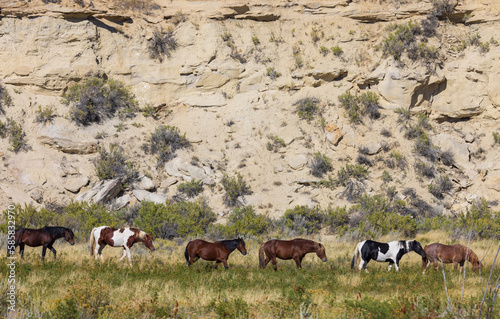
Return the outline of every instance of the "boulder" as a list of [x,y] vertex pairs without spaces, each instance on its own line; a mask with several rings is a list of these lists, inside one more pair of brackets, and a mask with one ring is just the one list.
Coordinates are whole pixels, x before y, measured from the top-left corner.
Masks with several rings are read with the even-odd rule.
[[155,186],[153,182],[150,178],[146,176],[142,176],[138,182],[133,183],[132,187],[135,189],[148,190],[152,190],[156,187]]
[[168,199],[166,195],[158,193],[154,193],[148,192],[144,190],[134,190],[133,193],[134,197],[138,200],[142,202],[143,201],[149,201],[158,204],[165,204],[167,200]]
[[330,124],[325,127],[325,139],[331,144],[335,146],[337,146],[342,139],[343,138],[343,134],[341,129],[335,124]]
[[438,134],[432,138],[432,142],[438,147],[439,147],[441,151],[451,151],[454,157],[455,162],[462,167],[468,166],[469,160],[469,149],[467,143],[462,139],[458,140],[453,137],[449,134],[445,133],[440,133],[442,134]]
[[131,196],[127,194],[117,198],[113,201],[111,206],[113,210],[118,210],[124,207],[128,204],[129,204],[131,200]]
[[78,193],[82,187],[87,185],[89,182],[89,178],[87,177],[81,176],[83,177],[75,177],[67,179],[63,186],[65,189],[73,193]]
[[93,199],[94,203],[98,203],[102,202],[105,203],[114,198],[121,190],[121,180],[119,179],[112,179],[114,180],[110,180],[103,183],[102,187],[92,199]]
[[223,74],[215,72],[210,72],[212,73],[206,73],[202,75],[200,79],[196,82],[196,86],[205,90],[212,90],[221,87],[229,81],[230,79],[229,77]]
[[294,155],[287,157],[287,163],[289,166],[291,168],[295,170],[301,170],[307,165],[308,159],[306,156],[307,155],[300,154],[296,154],[298,155]]

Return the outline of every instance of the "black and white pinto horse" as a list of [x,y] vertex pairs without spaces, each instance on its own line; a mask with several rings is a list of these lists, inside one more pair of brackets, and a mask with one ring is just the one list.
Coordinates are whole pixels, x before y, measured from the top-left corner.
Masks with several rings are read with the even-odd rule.
[[388,270],[389,272],[394,264],[397,272],[399,270],[399,262],[403,255],[412,251],[424,257],[426,256],[425,252],[420,243],[416,240],[402,241],[394,241],[387,243],[382,243],[370,240],[366,240],[357,244],[351,264],[351,269],[354,269],[355,262],[356,258],[361,258],[359,265],[359,270],[364,269],[367,271],[366,266],[371,259],[380,262],[389,262]]

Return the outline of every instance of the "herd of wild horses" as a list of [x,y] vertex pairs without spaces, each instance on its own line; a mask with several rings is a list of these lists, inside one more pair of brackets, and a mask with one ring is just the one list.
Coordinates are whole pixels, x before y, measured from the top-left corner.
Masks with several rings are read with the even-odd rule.
[[[422,257],[422,266],[424,274],[431,262],[437,271],[438,262],[447,263],[453,263],[455,269],[459,263],[461,272],[465,261],[469,261],[475,271],[483,267],[477,256],[470,248],[459,244],[447,245],[436,243],[422,247],[418,240],[394,241],[387,243],[382,243],[370,240],[366,240],[357,244],[351,263],[351,270],[355,267],[356,259],[360,259],[359,270],[366,269],[367,265],[370,260],[389,263],[388,271],[394,264],[397,271],[399,270],[399,262],[403,255],[413,251]],[[259,249],[259,268],[265,268],[270,261],[277,271],[277,258],[285,260],[294,259],[297,268],[301,268],[301,262],[306,254],[314,252],[323,262],[327,261],[325,247],[320,243],[310,240],[300,238],[291,240],[271,240],[262,244]],[[123,228],[117,229],[107,226],[93,228],[90,235],[90,245],[91,255],[98,259],[99,255],[103,261],[102,250],[107,245],[114,247],[123,247],[124,251],[120,261],[127,256],[130,263],[131,261],[130,249],[135,243],[143,242],[148,249],[155,250],[152,236],[137,228]],[[245,243],[241,237],[236,239],[219,241],[213,243],[198,239],[189,242],[184,252],[188,267],[200,258],[209,261],[215,261],[215,269],[222,262],[227,270],[228,268],[227,258],[235,249],[239,250],[243,255],[247,254]],[[56,251],[52,245],[58,239],[64,237],[72,246],[74,242],[74,235],[71,229],[63,227],[46,227],[38,229],[19,228],[15,233],[15,241],[14,250],[19,245],[21,257],[23,259],[25,244],[32,247],[43,246],[42,257],[43,262],[47,248],[51,250],[56,258]]]

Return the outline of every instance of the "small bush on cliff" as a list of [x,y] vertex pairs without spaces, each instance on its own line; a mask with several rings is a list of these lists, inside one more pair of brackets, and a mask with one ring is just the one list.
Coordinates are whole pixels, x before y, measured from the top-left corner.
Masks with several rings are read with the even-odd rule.
[[5,87],[1,84],[0,85],[0,113],[4,113],[5,112],[4,107],[7,106],[11,106],[12,104],[12,100]]
[[453,186],[452,182],[447,175],[441,175],[440,177],[430,184],[428,186],[429,192],[433,195],[438,199],[443,199],[445,194],[450,192],[452,190]]
[[23,149],[28,148],[25,138],[25,134],[23,130],[21,125],[16,122],[11,118],[8,118],[6,123],[0,121],[0,138],[6,138],[8,137],[12,147],[12,150],[16,153]]
[[238,197],[252,194],[251,188],[246,183],[243,179],[243,176],[240,174],[238,172],[236,177],[230,177],[227,175],[225,173],[221,181],[221,182],[226,192],[224,196],[224,201],[227,206],[235,206],[237,203]]
[[366,115],[371,119],[378,119],[381,115],[379,110],[380,106],[378,102],[379,98],[377,94],[373,92],[369,91],[361,94],[362,95],[353,95],[347,90],[346,92],[338,97],[339,101],[346,111],[347,115],[352,123],[358,123],[362,122],[362,117]]
[[111,144],[108,151],[103,147],[99,147],[99,156],[94,163],[96,171],[96,175],[102,180],[120,178],[123,183],[128,183],[133,181],[138,178],[139,175],[134,163],[126,160],[123,149],[115,144]]
[[70,118],[80,125],[88,125],[94,123],[98,123],[113,117],[117,114],[121,117],[128,117],[133,116],[138,104],[134,96],[125,86],[122,82],[93,75],[89,75],[79,83],[72,86],[64,93],[62,103],[70,106]]
[[333,168],[331,161],[326,155],[319,153],[321,152],[316,152],[310,162],[311,174],[316,177],[321,177],[327,172],[332,170]]
[[153,36],[150,41],[148,45],[149,54],[152,59],[158,59],[161,63],[165,56],[170,59],[171,55],[171,52],[177,48],[177,42],[173,34],[173,29],[167,29],[167,31],[160,30],[156,30],[153,32]]
[[173,126],[169,126],[161,125],[152,133],[147,143],[143,145],[143,149],[146,153],[155,154],[157,155],[157,165],[158,167],[162,165],[170,160],[175,157],[175,152],[179,149],[190,146],[189,142],[184,135],[180,135],[178,127]]
[[36,122],[42,123],[51,122],[52,120],[56,115],[55,115],[52,107],[50,106],[42,108],[40,104],[38,108],[39,109],[35,112],[36,114],[36,119],[35,117]]
[[184,194],[188,197],[191,198],[196,196],[202,192],[203,190],[203,185],[201,180],[199,180],[193,179],[192,181],[179,184],[178,189],[178,191]]
[[311,121],[316,113],[319,111],[319,99],[313,97],[313,98],[308,97],[299,100],[294,103],[294,106],[296,106],[296,111],[298,116],[302,119],[306,119],[307,121]]

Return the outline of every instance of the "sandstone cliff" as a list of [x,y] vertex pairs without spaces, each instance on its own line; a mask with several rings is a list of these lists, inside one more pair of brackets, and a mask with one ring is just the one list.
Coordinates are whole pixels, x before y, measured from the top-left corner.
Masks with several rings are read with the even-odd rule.
[[[0,187],[1,208],[13,202],[63,205],[73,200],[91,199],[104,187],[120,198],[120,206],[146,199],[164,202],[174,196],[179,182],[196,178],[216,187],[205,187],[203,194],[212,208],[223,216],[229,209],[223,203],[222,175],[241,173],[254,192],[241,201],[254,206],[258,212],[276,217],[295,205],[343,206],[351,204],[341,196],[342,188],[318,188],[310,167],[313,154],[320,151],[333,161],[332,177],[346,162],[355,163],[361,148],[372,164],[365,189],[370,194],[384,194],[392,185],[401,199],[405,188],[414,188],[420,197],[441,212],[450,213],[464,209],[480,196],[494,204],[500,197],[500,150],[491,133],[500,131],[498,108],[500,104],[500,51],[498,30],[500,26],[500,5],[494,0],[471,0],[449,1],[453,8],[447,13],[433,12],[437,6],[430,1],[249,1],[174,1],[138,2],[142,7],[128,7],[112,1],[1,1],[0,6],[0,79],[12,99],[12,106],[5,107],[1,119],[11,118],[22,125],[29,148],[14,153],[8,139],[0,140],[2,160]],[[126,129],[118,132],[119,118],[81,128],[68,119],[68,107],[60,102],[63,92],[90,72],[98,72],[129,85],[142,107],[153,106],[159,111],[156,119],[140,114],[122,123]],[[440,200],[429,194],[428,185],[434,180],[417,174],[413,165],[421,160],[414,150],[414,141],[406,139],[396,112],[398,108],[409,109],[415,119],[419,112],[429,117],[432,128],[429,134],[433,144],[442,151],[450,151],[455,159],[452,166],[436,161],[436,176],[446,174],[453,182],[453,189]],[[400,62],[384,54],[381,48],[391,25],[426,20],[432,12],[437,18],[436,34],[427,38],[427,43],[439,52],[439,58],[430,65],[403,57]],[[94,170],[97,145],[119,144],[148,178],[122,192],[110,181],[99,182]],[[144,154],[141,145],[160,123],[175,126],[185,133],[193,147],[178,152],[176,159],[157,169],[154,157]],[[337,98],[348,90],[353,94],[373,91],[380,97],[381,118],[353,125]],[[148,47],[154,32],[171,28],[178,47],[161,61],[151,58]],[[320,100],[323,120],[318,117],[309,122],[297,117],[295,102],[308,96]],[[52,106],[58,115],[50,124],[34,122],[38,106]],[[406,157],[407,167],[390,169],[384,164],[394,151]],[[270,136],[278,136],[287,145],[274,152],[266,148]],[[389,171],[393,181],[383,181],[383,171]],[[105,133],[106,139],[95,139],[97,133]]]

